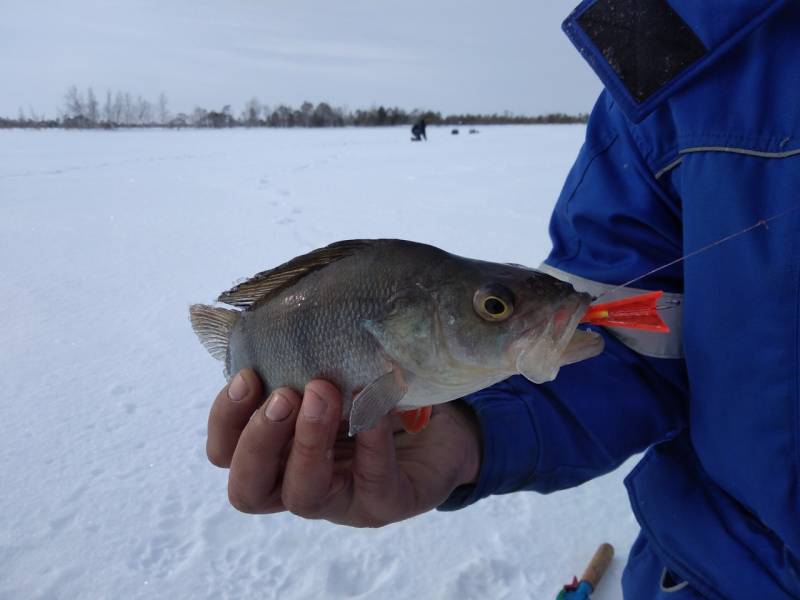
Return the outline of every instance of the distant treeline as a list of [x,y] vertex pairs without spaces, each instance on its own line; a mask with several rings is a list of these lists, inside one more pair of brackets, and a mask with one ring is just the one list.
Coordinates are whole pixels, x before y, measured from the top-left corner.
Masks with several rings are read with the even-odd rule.
[[51,119],[37,114],[31,109],[20,109],[17,119],[0,117],[0,128],[60,128],[79,129],[146,128],[159,127],[182,128],[188,127],[201,128],[263,127],[281,128],[302,127],[307,128],[357,126],[379,126],[410,125],[423,116],[429,125],[448,125],[586,123],[587,114],[570,115],[561,113],[536,116],[522,116],[509,113],[485,115],[481,114],[469,114],[443,115],[438,111],[418,110],[408,111],[394,107],[389,108],[382,106],[353,111],[323,102],[316,104],[305,102],[298,108],[282,104],[272,107],[263,104],[256,98],[249,99],[239,115],[235,115],[229,104],[216,111],[197,106],[190,114],[169,112],[167,96],[162,92],[155,102],[128,92],[107,92],[101,102],[91,87],[84,93],[72,85],[65,94],[62,111],[57,118]]

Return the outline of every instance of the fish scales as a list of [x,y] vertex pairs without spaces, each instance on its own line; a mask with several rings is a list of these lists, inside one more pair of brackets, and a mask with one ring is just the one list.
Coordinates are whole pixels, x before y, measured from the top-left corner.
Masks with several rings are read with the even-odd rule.
[[[343,259],[307,276],[250,312],[244,313],[232,332],[232,349],[228,370],[233,373],[245,367],[253,366],[264,382],[268,392],[281,385],[301,389],[313,378],[324,378],[337,385],[346,401],[392,367],[374,337],[360,325],[363,321],[378,319],[385,316],[389,302],[412,273],[407,262],[400,262],[390,249],[376,249],[377,251]],[[349,402],[345,401],[345,415],[349,408]]]

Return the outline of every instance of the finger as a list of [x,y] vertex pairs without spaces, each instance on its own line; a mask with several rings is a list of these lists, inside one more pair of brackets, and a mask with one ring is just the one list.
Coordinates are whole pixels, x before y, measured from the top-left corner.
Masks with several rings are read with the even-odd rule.
[[385,416],[374,429],[357,433],[353,471],[354,484],[358,495],[370,498],[379,498],[394,493],[397,471],[394,434],[393,435],[394,423],[390,416]]
[[401,415],[401,413],[397,411],[390,411],[389,415],[391,426],[391,430],[395,433],[403,432],[405,429]]
[[237,373],[231,380],[229,384],[222,389],[215,399],[210,412],[208,422],[208,434],[206,448],[208,459],[215,465],[221,467],[229,467],[240,435],[251,416],[262,400],[262,385],[257,374],[252,369],[246,369]]
[[334,454],[333,448],[341,417],[341,393],[331,384],[320,379],[307,384],[295,431],[295,435],[287,463],[282,492],[283,503],[289,511],[301,516],[313,518],[322,516],[331,492],[331,484],[333,477]]
[[283,510],[280,494],[283,466],[286,451],[291,441],[300,404],[299,394],[287,388],[281,388],[272,393],[262,409],[258,410],[246,426],[240,437],[232,459],[228,485],[229,500],[234,507],[243,512],[250,513],[265,513]]

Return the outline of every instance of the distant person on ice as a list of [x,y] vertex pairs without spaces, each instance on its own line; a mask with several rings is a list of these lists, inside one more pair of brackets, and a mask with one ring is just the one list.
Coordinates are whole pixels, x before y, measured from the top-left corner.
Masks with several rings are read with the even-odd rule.
[[426,131],[426,122],[424,117],[420,117],[413,125],[411,131],[413,136],[412,141],[419,141],[423,138],[427,142]]
[[[572,487],[616,469],[630,456],[645,453],[625,482],[640,530],[621,580],[626,600],[787,600],[800,597],[800,212],[789,212],[800,203],[799,2],[775,0],[638,1],[588,0],[565,21],[564,29],[606,85],[588,123],[586,139],[556,204],[550,227],[553,247],[541,268],[596,296],[770,216],[785,214],[780,220],[642,279],[636,287],[669,292],[671,334],[601,329],[607,349],[598,357],[565,368],[555,381],[537,386],[518,376],[460,400],[435,407],[429,427],[415,436],[402,433],[390,416],[374,429],[336,443],[341,406],[340,392],[324,380],[311,381],[302,394],[288,388],[272,394],[262,411],[262,386],[253,370],[242,370],[216,398],[209,419],[207,450],[212,463],[229,468],[229,499],[238,510],[254,513],[289,511],[301,516],[354,526],[378,527],[431,510],[457,510],[491,495],[526,490],[548,493]],[[529,523],[529,536],[537,536],[537,522]]]

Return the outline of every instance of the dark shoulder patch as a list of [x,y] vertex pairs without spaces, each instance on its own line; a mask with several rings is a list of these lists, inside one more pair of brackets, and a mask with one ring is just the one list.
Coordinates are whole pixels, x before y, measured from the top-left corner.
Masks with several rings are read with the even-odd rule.
[[575,20],[598,49],[637,103],[643,102],[706,54],[707,49],[693,31],[665,0],[598,0]]

